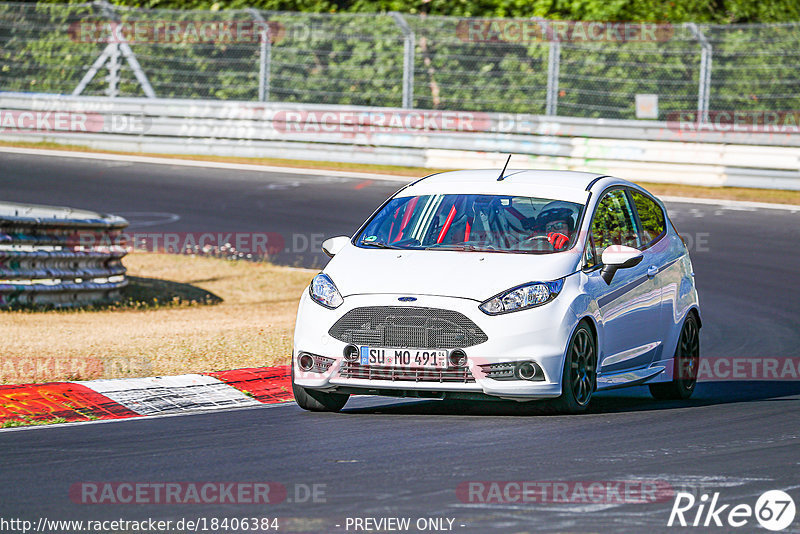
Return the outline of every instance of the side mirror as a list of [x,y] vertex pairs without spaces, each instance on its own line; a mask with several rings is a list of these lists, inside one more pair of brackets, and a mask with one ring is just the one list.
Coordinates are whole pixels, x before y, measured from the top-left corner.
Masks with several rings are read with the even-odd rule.
[[336,236],[338,237],[333,237],[326,240],[322,243],[322,251],[330,257],[332,257],[343,249],[347,244],[350,240],[350,238],[346,236]]
[[613,245],[606,248],[602,255],[602,259],[603,267],[600,274],[605,282],[610,285],[614,275],[618,269],[631,268],[641,263],[643,256],[642,252],[637,249],[631,247],[620,245]]

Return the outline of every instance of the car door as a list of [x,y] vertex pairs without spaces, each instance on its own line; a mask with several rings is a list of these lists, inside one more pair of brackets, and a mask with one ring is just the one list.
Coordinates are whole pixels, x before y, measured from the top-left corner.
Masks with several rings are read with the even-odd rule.
[[[680,254],[670,247],[666,239],[667,229],[666,215],[662,207],[651,197],[645,193],[634,189],[628,190],[636,216],[636,220],[639,231],[641,246],[644,256],[642,263],[648,266],[648,274],[653,280],[657,287],[661,289],[661,312],[658,331],[658,340],[665,340],[673,324],[670,318],[676,315],[674,304],[677,294],[677,290],[681,277],[680,267],[677,262],[680,258]],[[661,358],[658,353],[656,359]]]
[[606,190],[597,205],[591,224],[587,251],[586,288],[596,301],[602,327],[599,373],[604,374],[620,372],[646,367],[652,362],[660,341],[659,331],[661,291],[654,279],[648,273],[653,259],[645,249],[643,261],[634,267],[617,270],[610,285],[601,277],[602,253],[609,245],[624,245],[641,249],[642,243],[636,217],[629,195],[623,187]]

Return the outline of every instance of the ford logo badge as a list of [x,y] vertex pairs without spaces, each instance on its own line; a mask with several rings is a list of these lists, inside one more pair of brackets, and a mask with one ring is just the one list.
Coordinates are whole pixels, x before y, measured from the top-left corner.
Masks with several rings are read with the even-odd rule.
[[412,302],[417,300],[417,298],[415,297],[399,297],[398,300],[402,302]]

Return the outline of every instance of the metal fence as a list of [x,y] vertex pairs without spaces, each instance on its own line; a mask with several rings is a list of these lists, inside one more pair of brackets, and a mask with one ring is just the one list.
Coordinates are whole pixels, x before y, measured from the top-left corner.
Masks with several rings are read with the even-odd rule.
[[66,308],[113,302],[121,298],[121,290],[128,284],[121,258],[127,254],[127,249],[114,244],[128,222],[120,217],[73,209],[10,203],[0,203],[0,308],[40,306]]
[[[561,21],[496,19],[488,20],[396,14],[320,14],[238,10],[210,11],[124,8],[103,3],[71,4],[0,3],[0,90],[44,93],[285,102],[524,113],[581,117],[665,119],[677,110],[800,110],[800,24],[742,25],[666,25],[642,27],[628,35],[629,26],[617,23],[565,23]],[[636,108],[636,95],[656,95],[658,106]],[[109,35],[108,28],[124,28]]]

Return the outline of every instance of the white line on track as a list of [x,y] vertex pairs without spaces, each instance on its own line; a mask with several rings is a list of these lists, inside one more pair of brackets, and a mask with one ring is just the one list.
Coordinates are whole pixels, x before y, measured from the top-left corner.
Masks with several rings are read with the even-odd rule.
[[761,202],[728,200],[724,199],[702,198],[663,196],[658,196],[662,201],[672,203],[685,203],[722,206],[728,209],[739,211],[751,211],[754,209],[772,209],[789,211],[795,213],[800,211],[800,205],[769,203]]
[[129,220],[130,223],[128,229],[140,228],[143,227],[163,225],[179,221],[181,217],[177,214],[168,212],[116,212],[115,214],[123,217]]
[[[413,177],[387,174],[298,168],[221,162],[131,155],[45,149],[38,149],[0,146],[0,153],[6,153],[69,158],[127,162],[235,170],[319,176],[332,176],[348,178],[380,180],[408,183],[416,178]],[[795,213],[800,212],[800,205],[704,198],[660,196],[664,202],[701,204],[728,207],[732,209],[772,209],[789,211]]]

